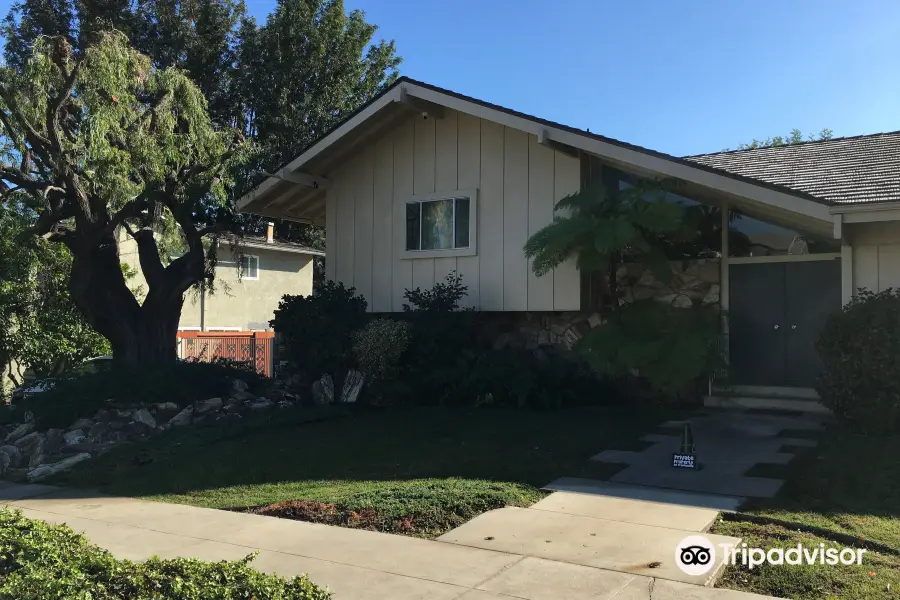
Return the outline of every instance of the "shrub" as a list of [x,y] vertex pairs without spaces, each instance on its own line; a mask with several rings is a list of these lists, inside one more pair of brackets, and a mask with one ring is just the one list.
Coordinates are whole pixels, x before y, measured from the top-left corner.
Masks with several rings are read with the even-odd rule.
[[66,526],[53,525],[23,517],[20,511],[4,509],[0,511],[0,600],[67,600],[73,598],[92,598],[98,600],[130,600],[138,598],[152,600],[254,599],[259,600],[327,600],[331,594],[314,584],[305,576],[288,579],[261,573],[249,567],[254,555],[237,561],[205,562],[193,559],[165,560],[154,558],[142,563],[116,559],[109,552],[91,544]]
[[876,293],[861,289],[851,301],[828,319],[815,348],[822,365],[816,388],[823,404],[831,409],[836,417],[852,429],[867,433],[900,433],[900,324],[900,290],[889,289]]
[[403,303],[404,312],[427,312],[446,313],[460,310],[459,302],[468,294],[467,286],[462,285],[462,275],[454,270],[449,273],[442,282],[436,283],[432,289],[423,291],[420,287],[413,290],[405,290],[404,297],[410,304]]
[[598,371],[617,377],[628,377],[636,372],[654,391],[665,396],[676,396],[722,365],[720,313],[709,307],[677,308],[649,300],[624,306],[613,315],[607,323],[586,333],[575,347]]
[[347,288],[341,283],[326,280],[312,296],[284,296],[275,312],[271,325],[279,335],[294,369],[309,383],[325,374],[331,374],[338,390],[338,383],[343,380],[343,373],[353,365],[352,333],[365,325],[367,304],[363,297],[355,294],[355,288]]
[[374,379],[386,379],[396,372],[399,367],[400,357],[409,345],[411,334],[411,327],[409,323],[381,318],[372,321],[362,329],[353,333],[353,350],[361,370]]
[[610,386],[606,385],[584,363],[551,351],[506,348],[501,350],[490,350],[479,356],[462,376],[462,384],[456,391],[457,401],[469,404],[542,409],[583,404],[604,403],[610,401],[614,394]]
[[141,405],[162,402],[173,402],[182,407],[195,401],[217,396],[227,396],[233,389],[232,379],[244,380],[253,392],[263,394],[268,384],[266,379],[251,370],[224,362],[211,363],[180,361],[162,364],[121,364],[113,359],[109,367],[91,372],[75,372],[57,379],[51,389],[16,401],[5,410],[4,421],[20,420],[23,414],[30,411],[34,414],[39,428],[66,428],[79,417],[92,417],[99,409]]

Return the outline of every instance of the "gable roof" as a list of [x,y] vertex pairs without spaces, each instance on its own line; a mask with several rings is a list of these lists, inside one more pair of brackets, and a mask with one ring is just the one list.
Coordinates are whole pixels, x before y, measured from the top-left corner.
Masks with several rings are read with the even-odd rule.
[[804,192],[822,201],[837,204],[900,201],[900,131],[797,143],[783,146],[722,152],[684,157],[687,161]]
[[743,209],[745,204],[764,206],[785,218],[798,217],[808,227],[832,227],[828,208],[834,202],[782,184],[753,178],[744,174],[652,150],[523,113],[409,78],[401,77],[377,96],[353,113],[239,200],[239,210],[267,216],[321,223],[324,219],[325,186],[301,189],[290,179],[301,173],[308,179],[311,173],[319,181],[326,179],[343,157],[358,149],[359,145],[414,114],[407,101],[430,104],[469,114],[538,136],[546,142],[599,157],[604,162],[636,174],[677,180],[698,197],[726,198]]

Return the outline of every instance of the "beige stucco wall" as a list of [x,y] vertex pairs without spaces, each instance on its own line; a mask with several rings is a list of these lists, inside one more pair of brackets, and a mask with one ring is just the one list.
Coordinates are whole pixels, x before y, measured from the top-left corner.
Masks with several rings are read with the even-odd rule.
[[[308,295],[312,294],[313,278],[313,257],[305,254],[273,249],[244,246],[243,254],[259,256],[259,276],[257,280],[238,277],[238,265],[228,244],[221,244],[214,293],[207,293],[205,300],[205,328],[210,331],[217,328],[266,329],[280,300],[285,294]],[[201,304],[198,292],[191,290],[186,293],[179,327],[184,328],[199,328],[201,324]],[[134,240],[120,239],[120,260],[138,271],[137,277],[129,281],[130,287],[147,286],[140,271]]]
[[873,291],[881,291],[890,287],[900,288],[900,221],[852,224],[848,226],[852,257],[852,280],[853,290],[864,287]]
[[[368,143],[329,175],[333,182],[326,200],[327,277],[355,287],[368,301],[370,312],[402,311],[404,290],[417,287],[430,288],[455,269],[463,276],[463,284],[469,287],[465,305],[485,311],[521,311],[578,310],[580,306],[579,276],[573,260],[541,278],[534,276],[522,249],[529,236],[552,221],[555,202],[580,188],[580,161],[538,144],[536,136],[466,114],[447,109],[442,120],[414,116],[378,139]],[[477,255],[405,259],[405,203],[414,195],[477,188]]]

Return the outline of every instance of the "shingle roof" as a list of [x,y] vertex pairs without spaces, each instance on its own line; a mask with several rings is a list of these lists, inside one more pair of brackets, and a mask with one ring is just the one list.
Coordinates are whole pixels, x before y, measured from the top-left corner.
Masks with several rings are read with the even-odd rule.
[[243,238],[245,245],[257,247],[268,247],[273,249],[284,248],[290,248],[310,254],[324,256],[324,252],[302,244],[290,241],[276,240],[272,243],[268,243],[266,235],[245,234]]
[[840,138],[824,141],[813,141],[777,147],[732,151],[684,157],[688,161],[803,192],[829,204],[850,204],[872,202],[900,201],[900,131]]

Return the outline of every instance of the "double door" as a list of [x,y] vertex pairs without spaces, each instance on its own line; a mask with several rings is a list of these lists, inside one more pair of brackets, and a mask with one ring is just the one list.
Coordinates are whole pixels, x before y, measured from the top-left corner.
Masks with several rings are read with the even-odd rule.
[[729,265],[730,306],[729,313],[729,354],[733,383],[744,385],[812,387],[819,370],[815,344],[828,316],[841,308],[840,260],[829,259],[790,262],[744,263]]

